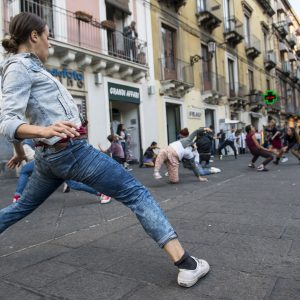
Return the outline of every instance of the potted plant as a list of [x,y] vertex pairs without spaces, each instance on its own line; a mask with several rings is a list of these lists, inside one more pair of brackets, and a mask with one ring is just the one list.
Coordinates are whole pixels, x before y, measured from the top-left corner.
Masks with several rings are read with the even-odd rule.
[[92,18],[92,14],[91,16],[90,14],[83,11],[76,11],[75,14],[76,19],[80,20],[84,22],[91,22]]
[[116,30],[116,26],[114,22],[111,20],[105,20],[101,22],[102,29],[103,28],[109,30],[114,31]]

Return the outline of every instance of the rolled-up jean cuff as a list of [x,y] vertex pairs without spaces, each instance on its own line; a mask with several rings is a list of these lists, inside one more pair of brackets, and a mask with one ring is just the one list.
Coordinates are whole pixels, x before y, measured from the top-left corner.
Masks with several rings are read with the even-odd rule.
[[165,236],[156,243],[158,244],[160,248],[162,248],[170,241],[174,239],[177,239],[178,237],[177,233],[174,231],[172,232],[171,232],[167,235]]

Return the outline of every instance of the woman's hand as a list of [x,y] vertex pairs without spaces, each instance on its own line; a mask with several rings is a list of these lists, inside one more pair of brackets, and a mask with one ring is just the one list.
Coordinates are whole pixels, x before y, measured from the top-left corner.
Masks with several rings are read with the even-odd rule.
[[61,121],[53,124],[47,127],[43,127],[40,132],[40,136],[44,138],[50,138],[55,136],[63,138],[67,138],[68,137],[72,138],[81,134],[77,132],[77,128],[76,125],[71,122],[67,121]]
[[21,156],[16,154],[7,162],[6,166],[10,169],[13,169],[20,166],[23,160],[27,161],[27,159],[25,155]]

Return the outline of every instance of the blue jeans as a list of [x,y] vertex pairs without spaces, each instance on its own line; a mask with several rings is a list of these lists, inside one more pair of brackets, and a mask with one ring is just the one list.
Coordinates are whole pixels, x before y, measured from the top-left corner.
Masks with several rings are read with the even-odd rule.
[[164,247],[165,244],[171,240],[177,238],[177,234],[168,221],[162,210],[146,188],[126,171],[121,165],[109,157],[88,144],[86,140],[71,140],[66,148],[57,152],[51,147],[48,148],[38,147],[36,151],[35,160],[35,167],[32,175],[19,201],[8,206],[0,211],[0,233],[4,230],[32,212],[50,196],[65,180],[74,180],[85,184],[114,198],[118,201],[122,203],[133,211],[148,235],[156,241],[160,247]]
[[[34,170],[34,165],[35,167],[34,159],[33,161],[29,162],[22,166],[17,184],[15,195],[16,194],[21,196],[26,186],[30,176],[31,176]],[[87,192],[94,195],[98,195],[98,192],[94,189],[82,183],[71,180],[66,180],[66,184],[72,189]]]

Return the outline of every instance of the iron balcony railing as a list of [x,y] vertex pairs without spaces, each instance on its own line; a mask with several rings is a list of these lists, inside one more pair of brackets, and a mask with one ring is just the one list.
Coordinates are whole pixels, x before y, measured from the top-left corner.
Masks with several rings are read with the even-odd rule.
[[224,23],[225,29],[225,34],[233,32],[235,32],[242,37],[244,36],[243,27],[243,25],[241,21],[234,16],[228,17],[230,18],[225,19],[225,25]]
[[274,51],[267,51],[269,52],[265,53],[264,58],[264,62],[265,64],[269,64],[276,65],[277,61],[276,59],[276,55]]
[[225,77],[215,73],[211,72],[203,72],[202,74],[202,78],[201,91],[203,92],[207,92],[216,93],[222,95],[226,95],[226,88]]
[[[147,48],[147,43],[142,40],[125,37],[122,32],[109,30],[104,28],[99,21],[86,14],[79,15],[83,12],[72,12],[50,4],[46,1],[37,2],[33,0],[12,0],[19,4],[11,7],[19,7],[15,12],[8,5],[8,1],[3,1],[4,5],[4,31],[8,33],[10,19],[19,12],[19,10],[36,14],[46,21],[49,27],[50,37],[55,40],[61,42],[84,48],[104,54],[135,62],[141,64],[146,65],[148,61]],[[107,38],[103,39],[106,34]]]
[[289,33],[289,26],[287,21],[285,20],[281,21],[279,21],[275,26],[281,36],[284,37]]
[[267,14],[271,17],[275,14],[275,12],[273,8],[272,9],[271,1],[269,0],[257,0],[263,8]]
[[285,108],[285,112],[288,114],[293,114],[295,111],[295,105],[292,103],[285,103],[284,108]]
[[246,48],[254,48],[260,52],[261,52],[261,43],[259,39],[254,35],[250,35],[249,37],[245,36],[245,40]]
[[289,44],[292,48],[297,44],[297,38],[295,34],[293,33],[289,33],[288,37],[287,35],[287,40]]
[[166,58],[161,58],[159,59],[160,71],[160,80],[163,81],[172,80],[184,83],[193,86],[194,84],[194,73],[191,64],[182,60],[175,58],[171,56]]
[[230,83],[227,83],[228,89],[228,93],[227,94],[229,98],[244,98],[248,93],[246,85],[244,85],[238,82],[232,83],[228,82]]
[[197,10],[198,14],[206,13],[207,12],[213,15],[219,19],[223,18],[222,17],[222,15],[221,4],[218,2],[220,1],[212,0],[197,0]]
[[282,64],[282,72],[286,74],[290,74],[292,70],[291,65],[292,64],[288,61],[283,61]]

